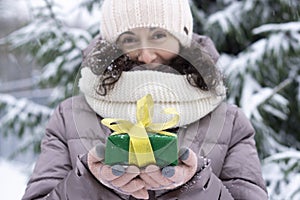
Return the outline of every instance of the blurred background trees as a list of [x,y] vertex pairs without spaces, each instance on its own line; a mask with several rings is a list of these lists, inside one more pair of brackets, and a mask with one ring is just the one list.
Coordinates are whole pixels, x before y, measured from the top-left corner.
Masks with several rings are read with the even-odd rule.
[[[239,105],[251,120],[257,132],[256,141],[263,167],[264,175],[267,184],[271,199],[300,199],[300,132],[299,128],[300,114],[300,5],[298,0],[190,0],[195,21],[194,29],[197,33],[210,36],[215,43],[221,55],[218,65],[227,76],[226,83],[228,87],[228,98],[229,102]],[[76,88],[77,73],[81,63],[81,52],[98,33],[100,0],[83,0],[75,2],[68,13],[63,13],[58,1],[44,0],[39,0],[39,5],[29,5],[32,17],[28,23],[0,40],[1,45],[9,45],[11,50],[26,53],[28,59],[37,64],[36,71],[32,76],[35,81],[31,84],[31,89],[50,89],[49,98],[40,101],[27,98],[17,98],[8,93],[7,84],[0,78],[0,84],[6,86],[0,88],[0,126],[2,135],[15,135],[26,141],[17,151],[31,150],[39,153],[39,142],[43,134],[43,128],[53,109],[58,102],[77,93]],[[0,3],[0,10],[4,8],[3,0]]]
[[263,162],[265,179],[272,199],[298,199],[300,190],[300,176],[299,151],[300,131],[298,127],[300,120],[300,27],[299,19],[300,5],[298,0],[269,0],[217,1],[193,1],[193,11],[197,22],[196,31],[211,37],[222,54],[219,64],[227,76],[227,84],[229,88],[229,101],[240,106],[251,120],[257,132],[256,139],[260,156]]

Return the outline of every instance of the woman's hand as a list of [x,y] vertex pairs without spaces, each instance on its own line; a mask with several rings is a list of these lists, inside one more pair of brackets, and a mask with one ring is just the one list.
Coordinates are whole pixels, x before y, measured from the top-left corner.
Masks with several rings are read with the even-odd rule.
[[184,148],[180,150],[179,155],[180,162],[178,166],[167,166],[162,169],[155,165],[148,165],[145,169],[141,171],[140,176],[146,184],[146,189],[149,190],[173,189],[182,185],[189,181],[195,174],[197,170],[197,165],[198,163],[196,154],[192,150],[188,148]]
[[127,195],[131,195],[136,198],[141,199],[148,199],[149,197],[144,181],[139,177],[140,173],[140,169],[135,166],[130,166],[126,167],[119,165],[110,166],[102,163],[104,157],[104,153],[105,147],[102,145],[98,145],[89,151],[87,158],[87,164],[89,169],[94,176],[104,185],[108,187],[116,190],[122,193]]

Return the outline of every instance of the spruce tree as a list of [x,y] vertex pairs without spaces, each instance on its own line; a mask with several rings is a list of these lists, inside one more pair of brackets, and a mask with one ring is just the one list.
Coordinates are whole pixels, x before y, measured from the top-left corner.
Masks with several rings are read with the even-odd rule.
[[210,36],[221,53],[221,57],[218,64],[223,70],[227,77],[228,93],[228,100],[232,103],[239,105],[251,120],[257,132],[256,141],[260,156],[263,161],[265,177],[271,197],[275,199],[300,199],[299,179],[300,163],[299,142],[300,132],[298,126],[300,119],[300,61],[300,25],[299,21],[300,5],[298,0],[250,0],[238,1],[218,0],[216,1],[193,1],[192,6],[196,24],[195,29],[198,33]]

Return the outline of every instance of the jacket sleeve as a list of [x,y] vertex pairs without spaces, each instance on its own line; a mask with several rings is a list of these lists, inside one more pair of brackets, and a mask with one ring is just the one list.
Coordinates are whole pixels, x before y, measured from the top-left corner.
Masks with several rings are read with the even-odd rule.
[[104,199],[120,199],[119,196],[108,188],[104,186],[95,179],[85,167],[78,157],[77,159],[75,169],[72,166],[65,136],[65,123],[61,107],[58,107],[55,111],[50,120],[46,129],[46,133],[41,144],[41,153],[37,161],[32,175],[29,181],[24,195],[22,199],[24,200],[41,199],[99,199],[100,196]]
[[209,165],[201,171],[196,174],[188,183],[181,187],[165,194],[160,197],[160,200],[176,198],[184,200],[187,199],[191,200],[202,199],[227,200],[239,199],[246,200],[250,200],[254,199],[259,200],[267,200],[268,198],[264,181],[262,177],[261,169],[254,138],[255,131],[249,121],[239,108],[235,115],[231,137],[226,157],[223,164],[221,173],[219,177],[214,174],[210,165]]
[[160,197],[159,196],[159,200],[167,200],[172,199],[189,200],[207,199],[220,200],[234,200],[231,194],[230,193],[222,183],[220,179],[216,176],[214,174],[212,171],[210,164],[209,163],[206,167],[197,173],[195,175],[189,182],[179,188],[176,189],[166,193]]
[[268,199],[267,191],[265,185],[265,183],[262,177],[261,166],[258,155],[256,147],[254,138],[255,132],[250,122],[241,110],[240,108],[236,113],[235,119],[228,151],[220,176],[220,178],[223,182],[223,183],[230,192],[235,199],[251,199],[264,200]]

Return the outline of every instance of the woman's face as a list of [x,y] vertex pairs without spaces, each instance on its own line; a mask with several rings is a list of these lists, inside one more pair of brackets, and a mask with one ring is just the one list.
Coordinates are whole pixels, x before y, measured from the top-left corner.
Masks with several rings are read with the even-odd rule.
[[121,34],[117,40],[117,44],[121,50],[129,56],[133,60],[141,62],[147,64],[162,64],[167,65],[174,58],[178,55],[180,48],[179,41],[171,34],[167,31],[163,29],[159,28],[135,28]]

